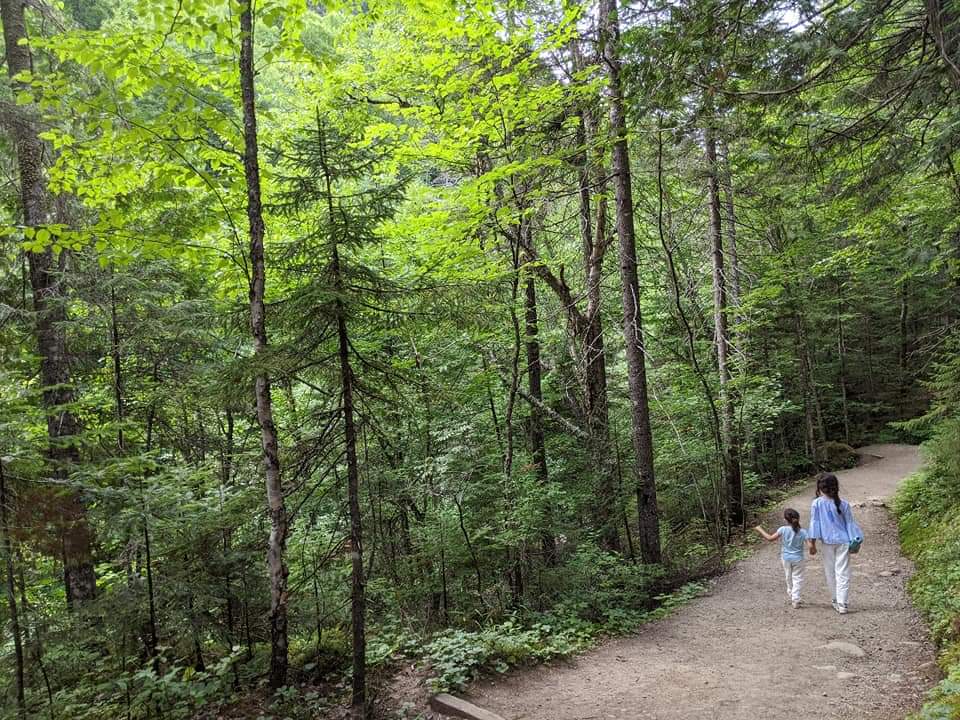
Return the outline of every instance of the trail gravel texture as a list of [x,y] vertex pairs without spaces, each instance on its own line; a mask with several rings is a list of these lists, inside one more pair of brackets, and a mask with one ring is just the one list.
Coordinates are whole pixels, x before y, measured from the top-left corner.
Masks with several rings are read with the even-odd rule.
[[[832,610],[819,556],[806,559],[803,607],[793,610],[786,595],[778,543],[768,543],[713,582],[708,593],[663,620],[645,625],[636,635],[610,641],[570,660],[516,672],[503,678],[481,680],[473,686],[467,699],[510,720],[602,720],[620,718],[652,720],[753,720],[778,717],[887,720],[900,719],[921,704],[922,695],[939,677],[925,626],[904,592],[913,565],[900,554],[895,522],[886,505],[900,481],[919,466],[918,448],[901,445],[878,445],[862,448],[863,464],[839,474],[842,497],[850,501],[866,538],[862,551],[853,557],[849,615],[841,616]],[[783,503],[798,510],[806,527],[813,493],[813,487]],[[779,513],[766,519],[768,532],[782,524]]]

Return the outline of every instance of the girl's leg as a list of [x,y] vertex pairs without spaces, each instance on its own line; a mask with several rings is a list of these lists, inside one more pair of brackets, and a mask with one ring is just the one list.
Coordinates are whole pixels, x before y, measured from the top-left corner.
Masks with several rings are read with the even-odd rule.
[[841,607],[845,608],[848,602],[850,580],[852,575],[849,560],[849,546],[845,544],[836,545],[835,560],[836,590],[836,598]]
[[788,561],[782,558],[781,560],[784,570],[787,593],[792,600],[794,589],[792,578],[792,564]]
[[801,598],[801,591],[803,583],[803,575],[804,567],[802,562],[798,562],[792,563],[792,600],[795,602],[799,602]]
[[837,601],[836,559],[836,550],[838,546],[833,544],[821,543],[819,550],[821,556],[828,589],[830,590],[833,601]]

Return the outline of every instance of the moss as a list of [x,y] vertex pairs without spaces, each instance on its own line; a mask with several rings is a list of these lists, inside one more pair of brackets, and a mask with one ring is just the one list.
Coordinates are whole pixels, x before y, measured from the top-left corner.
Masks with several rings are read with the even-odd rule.
[[831,442],[822,443],[817,449],[816,454],[817,465],[824,470],[835,470],[851,468],[855,466],[859,461],[859,457],[856,452],[851,446],[841,442]]

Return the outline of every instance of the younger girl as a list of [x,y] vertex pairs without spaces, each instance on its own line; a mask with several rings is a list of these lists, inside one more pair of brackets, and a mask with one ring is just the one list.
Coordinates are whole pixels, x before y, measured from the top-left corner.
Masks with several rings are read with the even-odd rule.
[[[783,516],[788,525],[781,526],[774,534],[767,533],[761,525],[756,526],[755,530],[768,541],[780,540],[782,548],[781,558],[785,574],[787,591],[794,609],[801,607],[801,590],[803,579],[803,555],[804,543],[807,539],[807,531],[801,527],[799,513],[791,508],[785,508]],[[815,554],[816,550],[811,545],[811,554]]]
[[814,549],[817,540],[821,540],[822,560],[828,587],[832,594],[832,605],[839,614],[846,614],[848,610],[848,596],[851,577],[849,558],[851,541],[862,541],[863,536],[862,531],[853,518],[850,504],[839,497],[839,485],[837,477],[831,473],[822,473],[818,476],[816,496],[811,507],[811,519],[809,537]]

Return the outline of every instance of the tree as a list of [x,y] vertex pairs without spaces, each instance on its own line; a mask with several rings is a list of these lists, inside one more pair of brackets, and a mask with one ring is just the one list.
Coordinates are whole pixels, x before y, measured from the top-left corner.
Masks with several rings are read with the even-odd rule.
[[[366,357],[357,350],[357,335],[351,335],[351,324],[365,320],[362,314],[387,303],[392,284],[362,255],[377,241],[381,225],[390,219],[403,193],[404,181],[389,177],[382,167],[386,159],[386,151],[371,149],[357,143],[358,130],[349,124],[363,121],[351,116],[335,118],[341,128],[322,117],[317,108],[314,128],[300,131],[285,154],[286,186],[281,209],[294,219],[302,234],[292,252],[312,269],[305,286],[297,290],[293,303],[317,319],[321,334],[311,339],[311,345],[334,339],[339,391],[338,414],[342,423],[342,455],[337,453],[335,463],[345,460],[349,538],[347,545],[351,568],[350,616],[352,632],[352,673],[351,716],[359,720],[367,717],[366,672],[366,570],[364,566],[364,538],[361,508],[361,470],[358,448],[360,444],[357,414],[364,391],[355,371],[355,363],[365,368],[386,370],[389,366],[375,357]],[[331,321],[336,330],[329,332],[327,321]]]
[[723,445],[723,464],[727,497],[727,508],[729,523],[740,526],[745,520],[743,505],[739,431],[736,425],[734,393],[731,378],[731,348],[728,309],[728,281],[725,269],[725,250],[721,225],[719,167],[717,155],[717,142],[708,117],[704,138],[707,170],[707,187],[712,265],[715,340],[720,387],[721,419],[721,434]]
[[624,318],[623,331],[627,359],[633,447],[636,458],[637,476],[636,488],[638,508],[640,550],[645,563],[658,563],[661,559],[660,536],[652,434],[647,388],[646,364],[637,267],[631,172],[621,80],[621,66],[619,54],[620,32],[616,0],[601,0],[598,7],[599,48],[607,77],[607,97],[611,138],[611,168],[615,194],[616,220]]
[[288,524],[281,473],[277,432],[274,422],[270,377],[266,368],[268,343],[266,324],[264,239],[265,230],[261,198],[254,60],[254,22],[252,0],[245,0],[240,17],[241,43],[239,59],[242,96],[244,139],[243,161],[247,192],[247,209],[250,243],[250,320],[254,346],[254,361],[257,365],[254,386],[257,416],[261,432],[268,507],[271,526],[267,559],[270,575],[270,631],[271,643],[270,686],[277,689],[285,684],[288,664],[287,589],[288,570],[285,558]]
[[[27,254],[36,323],[35,331],[40,360],[40,376],[44,388],[43,399],[46,412],[51,468],[55,477],[65,481],[71,467],[80,459],[76,443],[80,428],[72,408],[74,394],[70,382],[69,359],[65,333],[66,311],[65,275],[68,254],[62,251],[55,255],[51,239],[51,227],[68,225],[68,198],[61,196],[52,198],[47,190],[44,165],[45,149],[36,125],[37,107],[29,79],[33,66],[25,16],[25,4],[14,0],[4,0],[0,5],[8,70],[15,92],[30,99],[13,113],[8,128],[14,139],[19,171],[21,209],[25,235],[36,242]],[[65,586],[68,605],[75,608],[95,598],[96,586],[92,555],[92,535],[83,501],[78,493],[69,490],[58,496],[51,496],[46,502],[59,506]]]

